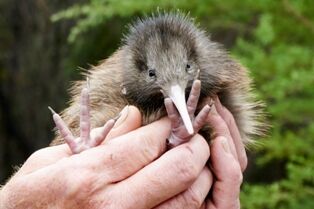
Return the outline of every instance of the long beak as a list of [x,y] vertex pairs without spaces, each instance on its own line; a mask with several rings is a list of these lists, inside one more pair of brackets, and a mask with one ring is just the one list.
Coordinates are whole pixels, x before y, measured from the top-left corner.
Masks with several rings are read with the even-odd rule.
[[180,115],[187,130],[189,134],[193,134],[194,132],[194,131],[191,120],[188,113],[185,98],[185,93],[183,88],[178,85],[174,85],[170,87],[169,96],[175,105]]

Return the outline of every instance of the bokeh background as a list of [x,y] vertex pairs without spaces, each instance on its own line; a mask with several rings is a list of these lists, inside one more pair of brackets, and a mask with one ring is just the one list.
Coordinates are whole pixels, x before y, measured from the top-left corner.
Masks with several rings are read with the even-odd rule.
[[69,97],[67,91],[73,81],[81,78],[79,68],[86,68],[109,56],[120,44],[121,37],[127,30],[126,25],[138,18],[157,10],[174,10],[179,9],[184,12],[189,12],[204,29],[210,33],[212,39],[223,44],[235,58],[248,68],[255,81],[256,93],[259,99],[266,102],[269,122],[272,126],[268,137],[259,140],[261,144],[250,151],[250,164],[246,172],[241,194],[242,208],[253,209],[266,209],[270,208],[283,209],[314,209],[314,203],[314,41],[314,0],[308,0],[187,0],[176,1],[158,0],[56,0],[52,1],[44,0],[0,0],[0,183],[4,183],[7,178],[13,173],[14,167],[20,165],[34,151],[48,145],[53,136],[52,130],[54,126],[47,106],[50,105],[59,111],[66,107]]

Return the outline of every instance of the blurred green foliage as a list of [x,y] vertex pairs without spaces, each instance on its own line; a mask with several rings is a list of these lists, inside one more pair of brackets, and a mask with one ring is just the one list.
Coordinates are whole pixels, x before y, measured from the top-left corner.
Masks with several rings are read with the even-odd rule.
[[[174,10],[179,9],[184,12],[188,12],[200,22],[201,26],[212,34],[213,39],[225,43],[231,54],[242,62],[249,69],[255,81],[256,93],[258,97],[266,102],[269,121],[272,127],[268,139],[261,139],[261,146],[255,149],[257,166],[249,182],[244,183],[241,196],[242,208],[253,209],[275,208],[280,209],[314,209],[314,92],[314,47],[313,43],[314,31],[314,2],[310,0],[244,0],[240,1],[234,0],[223,1],[215,0],[176,1],[156,0],[147,0],[143,1],[133,0],[91,0],[87,3],[77,4],[52,16],[53,22],[68,19],[76,20],[76,24],[72,28],[67,40],[75,47],[77,56],[84,56],[88,51],[80,51],[84,47],[89,46],[91,52],[97,49],[98,45],[85,38],[86,34],[101,32],[100,34],[109,34],[101,38],[106,39],[114,36],[116,32],[110,32],[110,27],[104,28],[108,24],[114,20],[119,20],[113,23],[120,25],[117,30],[124,30],[121,25],[130,21],[135,16],[141,16],[155,12],[157,7],[163,10]],[[98,38],[96,42],[102,42]]]

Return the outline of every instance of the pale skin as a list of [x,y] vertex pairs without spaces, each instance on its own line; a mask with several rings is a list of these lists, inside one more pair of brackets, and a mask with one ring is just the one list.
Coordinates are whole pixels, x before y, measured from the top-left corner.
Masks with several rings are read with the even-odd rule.
[[[240,135],[233,118],[229,111],[220,104],[219,100],[215,98],[215,104],[206,118],[206,122],[213,128],[215,135],[210,147],[200,135],[196,134],[188,141],[167,151],[165,146],[173,124],[169,119],[164,118],[141,128],[141,116],[138,110],[131,106],[123,110],[120,117],[102,144],[74,155],[67,145],[62,145],[46,148],[35,152],[25,163],[22,167],[1,190],[0,197],[1,208],[137,208],[240,208],[239,193],[242,180],[242,172],[246,167],[247,159]],[[212,189],[212,195],[206,198],[208,191]],[[210,159],[210,170],[205,164]],[[96,131],[92,129],[91,136]]]

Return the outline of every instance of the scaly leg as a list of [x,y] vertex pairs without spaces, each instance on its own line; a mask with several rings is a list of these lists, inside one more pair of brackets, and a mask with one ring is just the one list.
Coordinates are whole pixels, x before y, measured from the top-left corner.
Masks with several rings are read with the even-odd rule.
[[[114,119],[107,121],[104,126],[90,130],[90,120],[89,97],[89,90],[86,86],[81,92],[80,115],[80,137],[75,138],[64,121],[62,119],[51,107],[48,107],[51,111],[53,115],[53,119],[60,133],[60,134],[68,145],[71,150],[73,154],[76,154],[93,147],[97,146],[103,142],[110,131],[113,127],[115,123]],[[92,135],[91,136],[91,132],[97,133]]]
[[[169,143],[170,147],[176,146],[188,141],[192,136],[192,135],[188,133],[180,116],[171,99],[166,97],[164,101],[169,118],[171,122],[172,131],[169,139]],[[188,112],[192,121],[193,126],[194,130],[194,133],[196,133],[205,125],[207,117],[210,111],[210,105],[205,105],[199,113],[195,116],[194,116],[197,106],[200,94],[201,88],[201,80],[194,80],[189,97],[187,102],[187,106]]]

